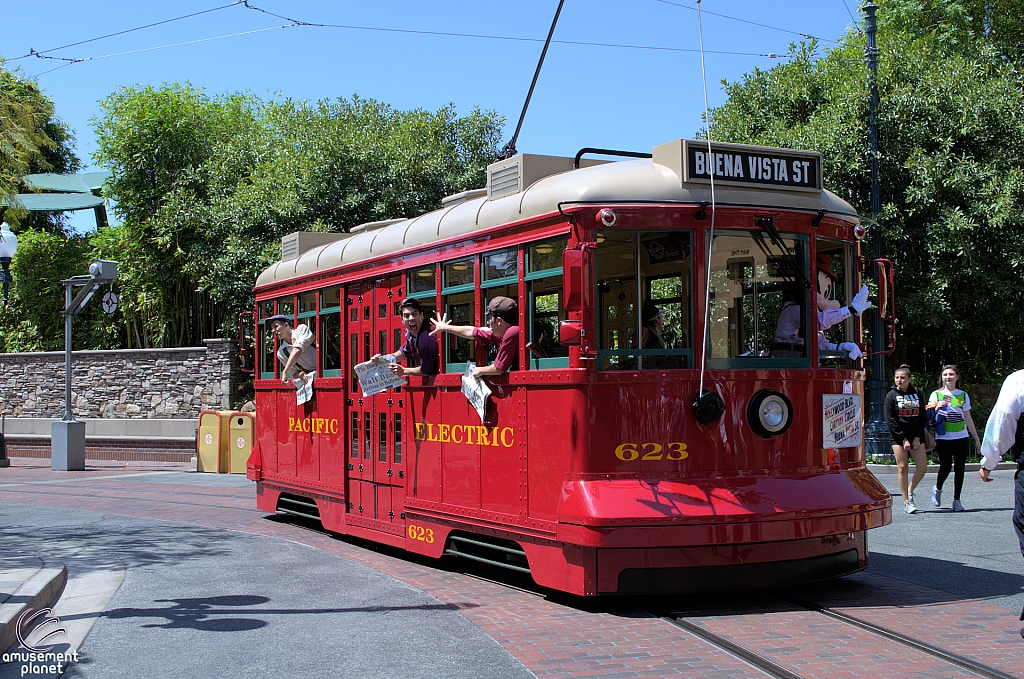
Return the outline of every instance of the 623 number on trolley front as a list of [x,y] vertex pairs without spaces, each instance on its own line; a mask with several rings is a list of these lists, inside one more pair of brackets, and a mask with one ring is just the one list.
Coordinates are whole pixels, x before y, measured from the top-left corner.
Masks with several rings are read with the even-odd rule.
[[410,539],[430,543],[434,543],[434,532],[431,528],[410,524],[408,527],[408,535]]
[[665,444],[649,442],[647,443],[623,443],[616,447],[615,454],[617,458],[623,461],[651,461],[666,460],[677,461],[686,459],[689,455],[686,444],[681,442],[670,442]]

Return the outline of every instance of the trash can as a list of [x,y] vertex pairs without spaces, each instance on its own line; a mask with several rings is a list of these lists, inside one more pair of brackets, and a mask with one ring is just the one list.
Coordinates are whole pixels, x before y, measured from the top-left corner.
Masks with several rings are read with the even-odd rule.
[[230,473],[245,474],[247,461],[252,451],[254,436],[254,418],[252,413],[246,412],[232,412],[228,430],[229,452],[227,462],[221,469]]
[[232,411],[221,412],[204,410],[200,412],[198,433],[199,437],[197,457],[197,472],[227,473],[228,437]]

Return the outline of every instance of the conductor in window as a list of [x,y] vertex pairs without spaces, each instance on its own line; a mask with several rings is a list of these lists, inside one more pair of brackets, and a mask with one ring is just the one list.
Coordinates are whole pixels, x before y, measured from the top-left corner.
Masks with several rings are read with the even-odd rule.
[[444,332],[450,333],[463,338],[475,340],[477,345],[498,344],[498,350],[494,362],[487,366],[479,366],[473,369],[473,376],[478,378],[501,375],[516,367],[518,354],[518,341],[520,329],[518,323],[518,306],[515,300],[501,295],[490,300],[487,309],[487,327],[478,327],[454,325],[448,322],[447,315],[438,313],[436,318],[431,321],[434,327],[432,335]]
[[[816,261],[816,304],[819,330],[817,339],[819,351],[845,351],[850,359],[856,360],[864,356],[855,342],[844,342],[837,344],[829,342],[822,331],[844,321],[852,315],[859,316],[873,305],[868,298],[868,290],[865,284],[849,305],[844,306],[834,299],[838,278],[831,268],[831,257],[825,254],[818,254]],[[800,334],[802,315],[800,303],[791,297],[785,302],[778,318],[771,355],[776,358],[805,357],[804,341]]]

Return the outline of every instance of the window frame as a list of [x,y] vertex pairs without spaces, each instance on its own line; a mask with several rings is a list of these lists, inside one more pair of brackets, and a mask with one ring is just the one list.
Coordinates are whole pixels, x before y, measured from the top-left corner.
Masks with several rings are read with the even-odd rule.
[[[644,290],[640,290],[641,268],[641,246],[640,235],[663,233],[667,234],[684,233],[688,235],[690,251],[689,280],[690,299],[687,305],[689,309],[688,319],[691,344],[690,348],[670,349],[645,349],[637,348],[615,349],[602,349],[603,330],[601,323],[603,312],[600,306],[601,294],[599,290],[601,279],[599,251],[595,248],[594,265],[594,283],[595,317],[597,344],[596,371],[611,372],[618,370],[637,371],[690,370],[696,368],[695,359],[694,294],[695,295],[693,258],[695,235],[698,231],[692,228],[677,229],[601,229],[594,232],[595,244],[599,248],[602,241],[598,240],[601,232],[612,232],[622,234],[633,234],[635,271],[639,296],[636,305],[636,331],[638,344],[642,335],[642,316]],[[639,357],[641,365],[644,357],[670,356],[683,358],[686,367],[674,368],[643,368],[639,366],[625,369],[612,367],[602,368],[605,357]],[[649,288],[649,277],[646,282]]]
[[[768,356],[730,357],[712,357],[712,334],[709,327],[706,333],[707,341],[705,347],[707,368],[715,370],[770,369],[812,369],[811,359],[812,347],[816,349],[816,336],[811,334],[809,325],[811,297],[808,291],[806,295],[806,303],[802,305],[803,314],[802,323],[806,335],[804,339],[806,351],[804,358],[775,358]],[[802,242],[804,253],[803,263],[805,275],[809,264],[809,234],[779,231],[780,238]],[[753,235],[760,232],[756,229],[723,229],[716,230],[715,236],[742,235],[753,239]],[[709,253],[712,246],[710,230],[705,235],[705,253]],[[704,321],[705,325],[710,325],[710,316],[706,311]],[[712,300],[707,299],[706,303],[709,308]],[[706,270],[705,275],[709,276],[713,273]],[[705,264],[711,257],[705,256]]]
[[[326,347],[326,340],[318,353],[318,366],[320,370],[318,374],[324,377],[342,377],[342,370],[340,366],[344,364],[344,345],[345,334],[344,319],[342,313],[344,298],[344,292],[343,287],[339,285],[318,290],[318,302],[319,308],[317,324],[318,329],[316,337],[325,340],[322,326],[324,318],[334,315],[338,315],[339,357],[339,368],[335,370],[324,369],[323,357],[322,352]],[[324,302],[325,293],[332,288],[339,288],[339,302],[337,306],[325,307]]]
[[[560,266],[531,272],[531,258],[530,249],[539,245],[549,242],[555,242],[563,246],[563,253],[568,247],[568,234],[531,242],[522,244],[524,255],[524,277],[523,281],[525,288],[522,295],[527,304],[526,315],[526,323],[531,333],[534,326],[534,306],[535,296],[532,283],[539,280],[543,280],[548,278],[561,277],[563,282],[558,295],[558,317],[560,321],[565,312],[562,305],[564,297],[564,268]],[[528,349],[526,355],[529,369],[560,369],[568,368],[570,364],[570,356],[541,358],[535,357]],[[532,341],[532,335],[526,341]]]

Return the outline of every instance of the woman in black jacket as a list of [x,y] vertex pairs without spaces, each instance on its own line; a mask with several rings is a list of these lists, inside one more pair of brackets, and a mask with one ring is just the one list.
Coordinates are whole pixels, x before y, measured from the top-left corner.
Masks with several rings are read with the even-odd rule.
[[[926,423],[925,400],[923,393],[916,387],[911,385],[911,372],[909,366],[904,364],[897,369],[894,377],[895,384],[886,397],[884,410],[886,422],[893,440],[892,447],[897,463],[898,480],[903,498],[905,513],[912,514],[917,511],[914,502],[914,491],[925,475],[927,468],[927,455],[924,444],[924,432]],[[908,487],[909,456],[912,456],[915,464],[914,476]]]

